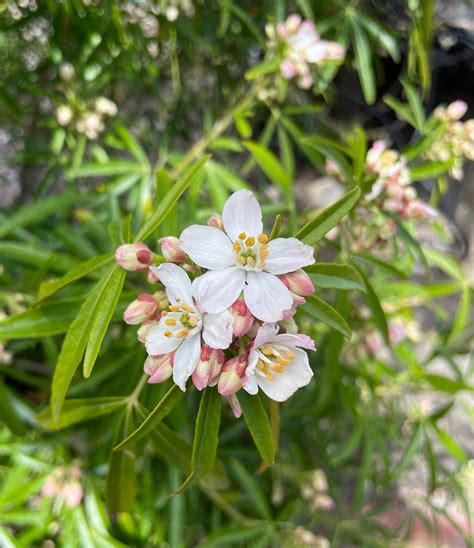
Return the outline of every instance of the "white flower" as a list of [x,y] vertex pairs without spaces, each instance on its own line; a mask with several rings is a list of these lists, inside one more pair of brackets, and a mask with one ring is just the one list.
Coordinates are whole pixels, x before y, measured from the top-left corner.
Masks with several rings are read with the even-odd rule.
[[233,328],[233,315],[226,310],[220,314],[206,314],[196,302],[194,292],[189,277],[183,269],[174,264],[167,263],[157,267],[150,267],[165,287],[170,306],[162,312],[162,316],[158,324],[149,331],[146,337],[145,344],[148,354],[154,356],[175,352],[173,366],[173,380],[184,392],[186,382],[193,372],[199,360],[201,352],[201,336],[209,347],[217,349],[227,349],[232,340]]
[[259,387],[271,399],[279,402],[286,401],[297,389],[307,385],[313,376],[313,372],[309,366],[307,353],[300,348],[315,350],[314,342],[309,336],[298,334],[277,334],[280,326],[270,323],[265,323],[258,331],[251,350],[243,384],[243,388],[250,394],[257,394]]
[[210,271],[193,281],[193,292],[198,303],[204,311],[212,313],[221,312],[232,305],[243,291],[245,302],[251,313],[260,320],[271,322],[281,320],[285,311],[291,308],[293,302],[291,293],[276,276],[292,272],[314,263],[313,248],[294,238],[278,238],[268,242],[268,235],[263,234],[262,213],[259,205],[252,193],[246,190],[239,190],[228,199],[223,208],[222,217],[224,231],[209,226],[193,225],[184,230],[180,238],[180,247],[198,265]]

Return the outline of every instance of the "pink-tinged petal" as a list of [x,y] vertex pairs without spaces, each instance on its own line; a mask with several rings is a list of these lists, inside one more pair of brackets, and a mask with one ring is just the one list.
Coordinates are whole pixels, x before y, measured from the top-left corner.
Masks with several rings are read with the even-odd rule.
[[188,379],[192,374],[198,362],[201,351],[201,339],[200,334],[184,339],[182,343],[177,350],[174,357],[173,370],[173,379],[180,389],[184,391],[186,390],[186,383]]
[[302,334],[280,334],[282,335],[277,335],[271,339],[271,342],[281,345],[286,346],[299,347],[304,348],[315,351],[316,350],[314,341],[308,335]]
[[248,272],[245,286],[244,287],[244,299],[246,304],[251,312],[256,318],[266,322],[276,322],[282,319],[285,311],[291,308],[293,301],[290,291],[285,286],[275,275],[263,272]]
[[365,198],[367,201],[371,201],[378,197],[382,192],[384,188],[384,179],[380,178],[376,180],[376,181],[373,185],[370,192],[365,195]]
[[269,255],[265,263],[265,271],[275,274],[283,274],[295,271],[302,267],[314,264],[314,250],[311,246],[306,245],[296,238],[277,238],[269,242],[268,247]]
[[244,286],[245,278],[245,271],[235,266],[220,270],[210,271],[195,279],[192,286],[194,298],[197,306],[201,312],[214,313],[218,313],[222,312],[232,304],[239,296]]
[[307,49],[306,56],[306,60],[310,63],[318,63],[324,59],[327,55],[328,49],[325,42],[315,42]]
[[288,59],[284,59],[286,60],[283,60],[280,66],[280,70],[282,75],[284,79],[290,80],[295,77],[297,73],[295,64],[290,60]]
[[205,314],[203,317],[203,331],[202,335],[206,344],[215,349],[227,349],[232,341],[233,335],[233,327],[234,319],[232,314],[227,309],[223,312],[218,314]]
[[201,225],[192,225],[184,230],[180,237],[180,248],[198,265],[204,268],[212,270],[218,270],[235,264],[235,257],[233,251],[231,242],[224,232],[214,227]]
[[191,282],[186,272],[178,266],[172,263],[166,263],[156,267],[150,267],[151,271],[156,274],[165,287],[169,301],[174,304],[177,300],[181,300],[188,304],[192,304],[192,297]]
[[182,340],[175,337],[167,337],[163,334],[168,328],[164,323],[160,322],[160,324],[152,328],[146,336],[145,345],[148,354],[153,356],[167,354],[174,351],[181,344]]
[[244,378],[243,387],[245,391],[252,395],[254,395],[258,393],[258,386],[255,373],[254,371],[250,371]]
[[224,228],[229,237],[232,241],[236,240],[240,234],[244,232],[248,236],[252,236],[256,237],[261,234],[263,229],[262,214],[260,207],[252,192],[242,189],[232,194],[226,202],[223,208],[222,217]]
[[242,414],[242,410],[239,402],[235,394],[232,395],[226,398],[232,410],[233,414],[235,418],[239,418]]
[[256,349],[260,346],[264,345],[269,341],[275,338],[279,330],[279,326],[274,323],[264,323],[259,329],[253,343],[253,348]]

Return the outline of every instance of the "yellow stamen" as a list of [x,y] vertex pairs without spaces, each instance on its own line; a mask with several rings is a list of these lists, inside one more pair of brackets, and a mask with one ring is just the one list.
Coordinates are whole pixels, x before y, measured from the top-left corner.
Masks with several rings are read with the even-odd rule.
[[162,310],[161,313],[162,316],[166,316],[168,313],[168,311],[166,310]]
[[283,373],[285,369],[283,365],[277,364],[271,364],[270,366],[272,370],[276,371],[278,373]]
[[185,328],[176,333],[176,337],[179,338],[183,338],[187,336],[189,332],[188,329]]
[[172,332],[169,330],[165,330],[164,332],[164,336],[168,338],[170,338],[172,336]]
[[252,267],[255,266],[255,261],[252,257],[248,257],[246,263],[247,261],[247,265],[252,266]]
[[241,247],[239,243],[238,242],[234,242],[233,246],[233,250],[237,253],[240,253],[241,249]]
[[174,312],[178,312],[179,310],[179,306],[175,305],[170,305],[169,308],[170,311]]
[[245,265],[246,261],[245,257],[240,256],[238,258],[237,256],[237,261],[241,266]]
[[266,244],[268,241],[268,236],[265,234],[260,234],[258,237],[258,242],[262,244]]
[[260,359],[261,360],[258,360],[257,364],[257,368],[262,371],[266,369],[266,366],[264,362]]
[[266,378],[271,382],[274,380],[274,376],[269,371],[265,371],[264,373]]
[[195,327],[197,325],[197,321],[198,321],[196,317],[192,316],[190,316],[188,320],[188,324],[192,327]]
[[242,240],[245,240],[246,238],[246,234],[247,233],[243,232],[239,234],[238,238]]
[[286,357],[291,360],[295,358],[296,357],[294,353],[288,350],[286,350],[285,353]]
[[292,362],[291,361],[290,359],[286,359],[282,357],[278,357],[277,360],[278,364],[285,366]]
[[273,354],[273,350],[270,348],[265,346],[261,346],[263,347],[260,347],[260,351],[265,355],[267,356],[271,356]]
[[245,241],[245,245],[249,247],[253,247],[255,244],[255,238],[253,237],[247,237]]
[[182,303],[181,306],[182,311],[186,312],[190,312],[191,311],[191,307],[188,305],[184,303]]
[[167,318],[169,319],[165,320],[165,324],[169,326],[175,326],[176,324],[176,320],[173,318]]

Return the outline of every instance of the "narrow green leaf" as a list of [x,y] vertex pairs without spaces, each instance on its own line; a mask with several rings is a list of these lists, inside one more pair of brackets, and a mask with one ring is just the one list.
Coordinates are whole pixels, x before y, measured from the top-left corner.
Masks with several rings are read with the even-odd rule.
[[122,125],[117,126],[117,131],[121,139],[125,145],[127,149],[135,158],[145,169],[149,168],[149,163],[148,158],[145,152],[138,141],[131,133],[127,128]]
[[380,23],[371,17],[367,16],[359,12],[358,17],[362,24],[373,38],[373,39],[377,41],[385,51],[387,51],[395,63],[400,63],[400,49],[396,38]]
[[17,411],[12,393],[2,381],[0,381],[0,422],[4,423],[12,433],[21,436],[25,435],[26,427],[21,418],[18,414]]
[[428,162],[422,165],[411,167],[409,171],[411,180],[413,182],[432,178],[437,177],[449,171],[449,170],[453,165],[455,159],[451,159],[445,162],[439,161]]
[[110,457],[106,488],[106,498],[108,510],[112,513],[125,512],[129,512],[133,509],[136,495],[136,459],[134,453],[128,449],[120,452],[112,452]]
[[84,377],[88,378],[91,373],[99,352],[104,337],[115,310],[125,281],[126,271],[116,266],[100,299],[100,303],[97,303],[96,307],[97,311],[92,323],[90,337],[86,346],[83,368]]
[[391,274],[399,278],[406,279],[407,275],[396,267],[391,264],[384,261],[368,253],[353,253],[352,255],[355,260],[374,266],[378,270],[380,270],[386,273]]
[[346,321],[344,319],[334,308],[317,297],[313,296],[306,297],[306,303],[303,307],[305,311],[318,320],[326,324],[332,328],[340,332],[345,337],[350,340],[352,332]]
[[423,105],[419,96],[415,88],[406,80],[402,80],[402,84],[404,88],[416,125],[415,127],[422,133],[425,123],[425,115]]
[[439,391],[444,392],[450,394],[455,394],[460,391],[474,391],[474,387],[469,386],[463,382],[454,380],[440,375],[432,374],[422,374],[420,377],[429,383],[434,388]]
[[295,170],[295,160],[292,141],[291,140],[283,125],[278,125],[277,131],[280,153],[281,158],[285,172],[289,175],[290,179],[293,179]]
[[92,177],[96,176],[98,177],[113,176],[118,175],[145,174],[146,170],[143,166],[135,162],[120,160],[111,160],[105,164],[97,163],[89,164],[85,164],[79,167],[70,169],[67,173],[67,178]]
[[4,257],[11,258],[21,263],[38,268],[48,268],[55,272],[63,272],[69,270],[77,265],[77,261],[72,257],[59,253],[49,251],[51,250],[42,249],[37,245],[27,245],[24,243],[5,241],[0,243],[0,257]]
[[424,432],[422,424],[418,424],[412,437],[409,443],[406,445],[405,450],[398,464],[392,472],[392,476],[394,479],[399,477],[401,473],[409,467],[412,463],[415,456],[419,454],[424,437]]
[[44,427],[52,430],[65,428],[74,424],[95,418],[115,411],[124,407],[127,401],[125,397],[97,397],[99,398],[76,399],[65,400],[58,423],[53,419],[51,407],[46,408],[38,414],[38,421]]
[[271,428],[269,420],[259,395],[249,395],[243,391],[240,391],[238,397],[239,402],[242,408],[245,421],[257,448],[264,462],[268,465],[272,465],[275,457],[275,450]]
[[234,458],[231,463],[233,469],[240,483],[249,497],[254,507],[262,519],[269,520],[273,519],[268,505],[267,500],[254,476],[249,473],[242,463],[241,463]]
[[332,288],[346,290],[356,290],[365,291],[365,286],[361,277],[355,269],[349,265],[344,264],[326,263],[317,263],[305,268],[306,272],[308,273],[315,284],[317,288]]
[[281,220],[281,216],[279,213],[275,218],[273,226],[270,232],[269,239],[270,241],[278,237],[280,232]]
[[142,241],[152,234],[166,218],[172,210],[181,196],[201,171],[208,160],[211,156],[205,156],[188,168],[180,179],[174,184],[172,188],[161,201],[156,209],[136,236],[135,241]]
[[280,64],[280,60],[277,56],[269,59],[265,60],[249,69],[245,74],[245,78],[247,81],[251,81],[261,76],[275,72],[279,69]]
[[334,140],[318,135],[309,135],[301,139],[301,143],[311,148],[313,148],[322,155],[334,161],[344,174],[347,180],[352,180],[352,170],[347,160],[345,155],[347,152],[347,147]]
[[364,432],[363,423],[358,422],[347,440],[342,447],[338,448],[337,453],[330,460],[331,465],[337,468],[346,462],[358,449],[362,441],[362,437]]
[[451,455],[453,455],[460,463],[465,464],[469,461],[468,460],[463,450],[459,445],[455,439],[437,425],[433,425],[433,429],[437,434],[440,441]]
[[112,262],[114,258],[112,254],[100,255],[102,256],[95,257],[76,266],[62,277],[54,280],[49,280],[42,283],[39,290],[39,297],[38,302],[53,295],[62,289],[102,267]]
[[417,127],[417,123],[415,119],[413,114],[408,106],[401,102],[395,98],[389,95],[384,95],[383,100],[397,115],[399,119],[404,120],[415,128]]
[[365,100],[369,105],[374,103],[376,98],[376,94],[375,77],[372,62],[372,51],[366,34],[355,17],[351,17],[351,25],[355,56],[357,66],[361,85]]
[[316,242],[323,238],[326,233],[330,230],[352,209],[359,199],[361,192],[360,187],[355,187],[339,199],[321,211],[310,221],[299,230],[295,235],[295,237],[305,242],[311,244]]
[[185,394],[177,385],[173,385],[156,406],[149,414],[137,429],[115,447],[113,451],[120,451],[127,447],[128,445],[141,439],[151,431],[155,429],[158,424],[166,417],[179,402]]

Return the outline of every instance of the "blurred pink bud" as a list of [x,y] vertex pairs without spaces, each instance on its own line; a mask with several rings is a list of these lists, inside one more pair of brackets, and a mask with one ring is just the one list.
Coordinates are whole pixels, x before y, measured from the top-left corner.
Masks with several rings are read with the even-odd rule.
[[223,230],[223,223],[222,218],[220,214],[215,213],[207,220],[207,225],[216,228],[220,230]]
[[365,342],[370,352],[374,355],[379,354],[382,350],[384,346],[383,340],[378,331],[372,331],[367,334]]
[[144,271],[151,265],[153,258],[153,254],[149,248],[143,243],[135,243],[131,244],[126,244],[119,247],[116,251],[115,258],[118,265],[125,270],[139,272]]
[[335,60],[343,60],[345,56],[345,48],[340,44],[336,42],[327,42],[326,45],[327,51],[326,55],[326,59]]
[[160,282],[159,278],[155,271],[148,269],[147,274],[147,282],[150,284],[156,284]]
[[143,343],[145,343],[146,339],[147,336],[151,329],[157,325],[158,325],[159,321],[157,320],[150,320],[144,322],[137,332],[138,340]]
[[447,108],[446,112],[447,116],[450,120],[455,121],[460,120],[464,116],[467,111],[468,107],[466,103],[462,100],[458,100],[451,103]]
[[286,28],[289,33],[293,33],[297,31],[302,21],[300,16],[296,14],[291,14],[287,19],[285,23]]
[[192,375],[192,380],[194,385],[198,390],[202,390],[208,386],[213,386],[217,384],[218,378],[225,360],[225,355],[222,350],[214,349],[204,344],[201,349],[200,358]]
[[389,324],[389,334],[390,342],[395,345],[399,343],[404,339],[406,335],[406,331],[405,327],[401,322],[397,321],[391,321]]
[[232,410],[233,414],[235,418],[239,418],[242,414],[242,410],[239,402],[235,394],[232,395],[228,397],[227,396],[227,401],[229,404]]
[[140,294],[137,299],[130,304],[124,312],[123,319],[127,324],[134,325],[142,323],[153,318],[158,309],[158,303],[153,295],[145,294]]
[[185,263],[180,265],[184,270],[191,273],[192,274],[196,274],[197,270],[197,269],[194,264]]
[[315,290],[314,286],[308,274],[302,269],[298,269],[298,270],[287,274],[279,275],[278,277],[292,293],[302,297],[312,295]]
[[218,392],[222,395],[227,397],[233,395],[241,389],[243,385],[243,379],[247,365],[248,355],[245,353],[228,360],[223,367],[218,382]]
[[73,508],[79,505],[83,497],[83,490],[81,485],[76,481],[68,483],[62,488],[62,493],[64,497],[66,504],[69,508]]
[[60,489],[60,486],[59,486],[55,477],[53,473],[47,477],[44,483],[41,491],[43,496],[54,496],[58,494]]
[[180,249],[179,244],[179,239],[175,237],[171,236],[161,238],[158,242],[161,247],[161,253],[167,262],[180,263],[186,260],[187,256],[185,252]]
[[150,384],[154,384],[163,382],[169,379],[172,374],[174,358],[174,352],[157,356],[148,356],[144,364],[144,372],[151,377],[146,381]]
[[290,80],[296,76],[297,72],[295,64],[291,61],[287,59],[286,59],[281,62],[280,66],[280,70],[282,75],[284,79]]
[[247,334],[248,332],[255,323],[255,319],[248,309],[248,308],[243,300],[236,300],[231,306],[229,310],[233,316],[234,320],[233,327],[233,335],[238,338],[240,338]]
[[415,200],[408,205],[407,215],[411,218],[417,220],[423,220],[435,217],[437,214],[436,210],[431,207],[423,202],[419,200]]

